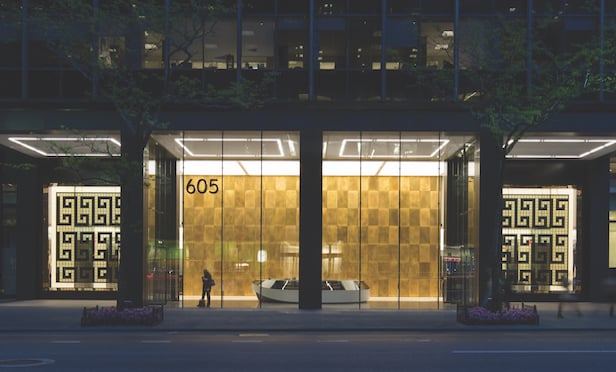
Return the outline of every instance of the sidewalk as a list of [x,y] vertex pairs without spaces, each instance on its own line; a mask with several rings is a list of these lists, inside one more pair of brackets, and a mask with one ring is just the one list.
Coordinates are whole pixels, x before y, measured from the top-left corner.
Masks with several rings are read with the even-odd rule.
[[540,316],[540,324],[525,326],[518,325],[480,326],[467,326],[457,322],[455,307],[437,310],[395,310],[345,309],[301,310],[290,307],[255,309],[202,308],[165,306],[163,323],[155,326],[133,326],[83,327],[79,324],[83,307],[106,306],[114,306],[116,301],[84,300],[31,300],[27,301],[0,301],[0,332],[57,331],[105,331],[134,330],[149,331],[266,332],[287,331],[291,332],[324,331],[472,331],[505,330],[534,330],[538,331],[561,330],[607,330],[616,331],[616,317],[609,317],[609,305],[602,303],[578,303],[583,315],[579,317],[575,314],[574,305],[564,305],[564,319],[557,319],[557,303],[526,303],[526,305],[536,305]]

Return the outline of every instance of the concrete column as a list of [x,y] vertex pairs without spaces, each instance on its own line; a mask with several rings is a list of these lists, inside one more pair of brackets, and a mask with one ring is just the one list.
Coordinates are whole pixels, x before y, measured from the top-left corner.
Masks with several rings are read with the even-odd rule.
[[17,220],[16,235],[17,239],[16,260],[16,299],[21,300],[33,299],[37,297],[42,281],[42,249],[41,234],[46,230],[41,223],[43,219],[42,213],[42,190],[38,176],[38,167],[20,173],[17,188]]
[[299,295],[299,309],[321,309],[322,241],[322,130],[314,128],[309,128],[301,131],[300,136],[300,228],[299,277],[300,284]]
[[[588,169],[588,182],[584,197],[587,201],[583,206],[583,223],[582,228],[586,230],[584,234],[585,239],[578,238],[577,251],[581,253],[576,255],[577,265],[583,265],[584,274],[582,278],[588,301],[599,301],[603,300],[602,281],[609,273],[608,263],[609,237],[609,155],[590,162]],[[582,242],[588,242],[581,247]],[[583,261],[586,256],[587,264]]]
[[486,129],[482,129],[480,136],[480,148],[479,199],[479,246],[476,255],[477,263],[478,289],[479,303],[485,303],[491,295],[492,277],[492,273],[495,250],[500,248],[494,246],[494,233],[495,229],[500,228],[500,222],[495,220],[495,204],[502,200],[499,196],[502,192],[502,186],[499,182],[499,166],[497,160],[499,156],[492,134]]
[[147,239],[147,193],[144,189],[144,181],[142,165],[144,161],[143,149],[139,141],[139,137],[129,131],[126,127],[121,130],[122,154],[122,160],[131,171],[125,170],[121,172],[121,242],[119,268],[117,303],[118,308],[131,307],[141,307],[144,303],[144,276],[145,256],[144,252]]

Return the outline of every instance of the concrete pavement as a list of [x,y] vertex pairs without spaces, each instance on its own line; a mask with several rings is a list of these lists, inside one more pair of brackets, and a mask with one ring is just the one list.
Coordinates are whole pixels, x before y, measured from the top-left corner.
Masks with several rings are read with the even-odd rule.
[[180,332],[184,331],[217,332],[268,332],[287,331],[291,332],[324,331],[452,331],[523,330],[547,331],[552,330],[605,330],[616,331],[616,317],[609,317],[609,305],[602,303],[578,303],[582,316],[578,317],[573,304],[565,304],[563,320],[556,317],[558,303],[526,303],[526,305],[536,305],[540,318],[540,325],[517,325],[471,326],[456,322],[456,308],[450,305],[440,309],[404,310],[382,310],[327,307],[321,310],[300,310],[295,306],[269,306],[265,308],[199,308],[195,306],[180,307],[172,305],[164,306],[164,319],[161,324],[153,326],[81,326],[80,321],[83,307],[114,306],[116,301],[96,300],[44,300],[10,301],[0,301],[0,333],[12,332],[57,331],[100,331],[127,330]]

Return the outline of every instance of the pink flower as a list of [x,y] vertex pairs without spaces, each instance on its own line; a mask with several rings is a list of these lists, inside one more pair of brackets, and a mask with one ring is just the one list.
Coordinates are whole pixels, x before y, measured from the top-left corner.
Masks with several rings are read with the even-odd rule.
[[474,324],[535,324],[538,322],[539,318],[536,310],[529,308],[513,308],[495,312],[493,312],[483,307],[474,307],[466,310],[466,322]]

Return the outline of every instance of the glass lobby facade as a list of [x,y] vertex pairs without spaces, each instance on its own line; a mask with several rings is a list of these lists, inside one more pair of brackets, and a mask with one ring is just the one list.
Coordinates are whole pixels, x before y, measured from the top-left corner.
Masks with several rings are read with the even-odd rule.
[[[217,284],[213,289],[213,304],[226,307],[258,305],[254,284],[264,279],[298,280],[299,274],[299,200],[299,133],[295,132],[180,132],[173,134],[154,134],[157,146],[151,147],[149,195],[154,196],[170,185],[160,180],[169,176],[175,179],[175,195],[167,195],[170,201],[167,207],[177,211],[176,239],[161,240],[151,233],[148,252],[149,299],[154,301],[158,299],[194,301],[201,296],[201,273],[206,268],[213,274]],[[445,197],[447,178],[447,158],[475,142],[472,136],[443,136],[439,133],[325,132],[323,138],[322,210],[323,215],[322,280],[347,280],[360,281],[370,288],[370,301],[359,302],[359,306],[394,308],[398,307],[437,306],[443,302],[445,273],[443,269]],[[150,232],[156,231],[159,217],[169,224],[168,213],[155,196],[149,202]],[[474,183],[471,175],[462,195],[474,200]],[[160,174],[160,163],[174,163],[175,174]],[[164,265],[167,279],[157,283],[156,274]],[[473,229],[472,219],[466,228]]]
[[[479,144],[475,135],[438,132],[323,131],[321,145],[321,247],[317,247],[321,260],[321,278],[325,281],[358,281],[370,289],[370,298],[350,305],[362,308],[402,308],[435,307],[445,304],[476,301],[479,237]],[[146,150],[147,238],[144,286],[147,302],[191,304],[201,297],[200,273],[207,268],[217,281],[213,295],[215,307],[271,306],[258,300],[259,283],[266,279],[298,280],[301,247],[300,131],[206,131],[155,132]],[[550,141],[565,157],[609,150],[616,140],[604,138],[562,139],[529,136],[510,157],[512,173],[505,178],[503,214],[503,272],[514,280],[513,291],[519,295],[551,295],[565,285],[568,291],[579,295],[586,285],[588,267],[583,264],[588,252],[588,210],[585,162],[520,162],[515,160],[538,150],[528,145],[536,141]],[[42,225],[46,233],[38,251],[42,269],[39,285],[43,292],[59,295],[78,292],[85,296],[115,293],[121,240],[119,228],[121,199],[118,185],[78,184],[66,177],[53,175],[52,182],[43,184]],[[69,146],[67,134],[1,137],[24,152],[37,150],[51,170],[64,147],[51,146],[51,140]],[[3,211],[5,222],[3,240],[10,243],[17,218],[12,218],[18,186],[6,184]],[[88,139],[110,144],[101,147],[101,155],[118,144],[113,135],[90,133]],[[13,247],[7,245],[2,258],[9,264]],[[557,168],[561,174],[545,179],[534,172],[551,173]],[[73,138],[73,152],[83,146],[84,138]],[[96,147],[87,147],[90,156],[96,155]]]

